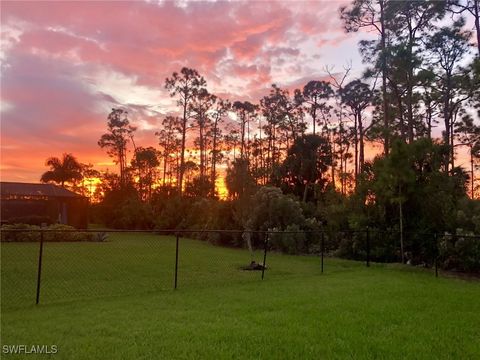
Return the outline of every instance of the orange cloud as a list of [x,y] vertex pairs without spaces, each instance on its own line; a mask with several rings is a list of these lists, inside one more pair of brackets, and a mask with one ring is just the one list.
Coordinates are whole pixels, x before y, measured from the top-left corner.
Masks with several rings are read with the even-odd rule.
[[[272,82],[290,88],[300,79],[317,77],[320,64],[316,56],[322,50],[317,44],[327,32],[341,36],[343,32],[337,13],[340,2],[307,1],[303,2],[191,2],[181,6],[171,0],[159,3],[142,1],[128,2],[1,2],[2,41],[7,45],[2,49],[1,176],[3,180],[37,181],[44,170],[44,160],[50,156],[59,156],[64,152],[71,152],[83,162],[90,162],[104,168],[110,159],[96,144],[105,129],[107,115],[112,107],[125,106],[130,110],[132,122],[140,127],[136,135],[136,143],[147,146],[158,144],[154,135],[164,114],[176,111],[175,103],[164,89],[164,79],[183,66],[195,67],[205,76],[213,92],[232,99],[248,99],[255,102],[267,93]],[[344,62],[343,53],[337,60]],[[306,59],[317,62],[308,65]]]

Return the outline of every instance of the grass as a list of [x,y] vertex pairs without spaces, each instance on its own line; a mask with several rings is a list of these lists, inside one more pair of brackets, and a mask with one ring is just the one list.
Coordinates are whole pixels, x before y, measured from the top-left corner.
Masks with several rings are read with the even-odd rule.
[[[267,260],[269,267],[262,282],[259,272],[240,271],[239,267],[249,262],[249,253],[243,250],[214,247],[203,242],[181,239],[180,247],[179,289],[172,291],[175,244],[173,238],[150,235],[117,234],[105,243],[65,243],[45,244],[41,304],[34,307],[36,268],[39,244],[2,244],[1,264],[2,284],[2,344],[41,344],[58,346],[58,354],[38,358],[85,359],[253,359],[476,359],[480,358],[480,283],[433,277],[431,272],[398,265],[373,264],[368,270],[362,263],[333,259],[326,259],[325,274],[320,274],[319,258],[269,254]],[[24,359],[25,355],[1,355],[6,359]],[[37,359],[32,353],[28,358]]]

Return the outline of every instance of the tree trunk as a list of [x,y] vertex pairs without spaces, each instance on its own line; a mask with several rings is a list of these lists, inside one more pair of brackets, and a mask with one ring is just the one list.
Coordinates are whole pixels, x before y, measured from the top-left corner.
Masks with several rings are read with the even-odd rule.
[[408,134],[408,140],[411,144],[414,140],[414,129],[413,106],[413,47],[414,41],[415,41],[412,28],[411,21],[408,22],[409,34],[408,52],[409,60],[408,71],[406,87],[407,97],[406,95],[407,107]]
[[401,255],[401,259],[403,265],[405,263],[404,254],[404,247],[403,228],[403,207],[401,199],[399,202],[399,219],[400,235],[400,239]]
[[185,98],[183,109],[182,130],[181,150],[180,161],[179,177],[178,182],[178,190],[180,194],[181,195],[183,191],[183,186],[184,168],[185,160],[184,162],[185,154],[186,133],[187,121],[187,102]]
[[473,144],[470,144],[470,153],[471,177],[471,197],[472,201],[474,198],[474,184],[475,180],[474,175],[474,167],[473,148]]
[[354,129],[354,147],[355,157],[354,161],[355,167],[355,189],[358,183],[358,114],[355,113],[354,118],[355,118]]
[[474,6],[473,12],[474,12],[475,23],[477,42],[478,58],[480,58],[480,0],[474,0],[474,2],[473,6]]
[[211,174],[212,192],[212,196],[214,196],[215,192],[216,171],[217,155],[217,133],[218,117],[215,117],[213,132],[212,154],[212,165]]
[[388,112],[387,91],[387,78],[386,41],[385,16],[384,18],[384,0],[379,0],[380,10],[381,36],[381,49],[382,77],[382,86],[383,108],[383,118],[385,131],[384,136],[384,154],[388,155],[389,151],[390,141],[389,142],[390,134],[389,135],[390,128]]
[[334,135],[332,130],[331,151],[331,172],[333,188],[335,191],[336,186],[335,175],[335,152],[335,148]]
[[361,113],[359,113],[358,121],[359,131],[359,165],[358,169],[361,175],[363,173],[364,167],[365,158],[364,153],[364,134],[363,125],[361,117]]
[[307,197],[309,184],[310,183],[306,182],[303,195],[303,202],[306,203],[307,201]]

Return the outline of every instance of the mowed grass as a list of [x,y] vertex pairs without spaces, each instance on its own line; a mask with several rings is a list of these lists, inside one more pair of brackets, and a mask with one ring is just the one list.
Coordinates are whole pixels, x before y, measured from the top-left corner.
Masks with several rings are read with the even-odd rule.
[[[1,244],[2,345],[25,344],[58,345],[57,355],[1,355],[4,359],[44,358],[79,359],[480,359],[480,283],[434,277],[432,272],[403,266],[374,264],[368,269],[361,263],[327,258],[325,264],[325,273],[321,275],[319,257],[267,254],[268,269],[262,282],[260,272],[241,271],[239,267],[249,262],[250,254],[244,250],[215,247],[201,241],[181,239],[180,246],[178,289],[172,291],[175,247],[174,238],[151,235],[116,234],[105,243],[45,243],[40,306],[34,306],[38,244]],[[259,252],[255,255],[260,262],[263,255]]]

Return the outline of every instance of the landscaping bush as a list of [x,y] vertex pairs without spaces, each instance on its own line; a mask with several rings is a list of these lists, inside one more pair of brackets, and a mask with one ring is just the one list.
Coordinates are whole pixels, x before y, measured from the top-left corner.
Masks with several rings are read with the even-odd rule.
[[[94,241],[105,241],[107,236],[91,233],[78,231],[72,226],[60,224],[54,224],[44,228],[44,241],[49,242],[71,242]],[[26,224],[14,224],[10,225],[3,225],[1,228],[1,242],[39,242],[41,237],[40,228],[39,226]],[[8,231],[10,230],[17,230],[15,231]]]
[[9,224],[25,224],[41,226],[43,224],[45,224],[50,225],[54,223],[54,221],[51,217],[45,216],[32,215],[30,216],[26,216],[10,218],[8,221]]
[[[40,232],[37,232],[41,227],[34,225],[25,224],[17,223],[19,224],[3,225],[1,227],[1,242],[35,242],[40,241]],[[16,230],[14,231],[8,231],[10,230]],[[31,231],[36,229],[37,231]]]
[[55,224],[47,227],[44,236],[44,241],[55,242],[69,242],[90,241],[94,240],[93,233],[75,231],[75,228],[71,226],[62,224]]

